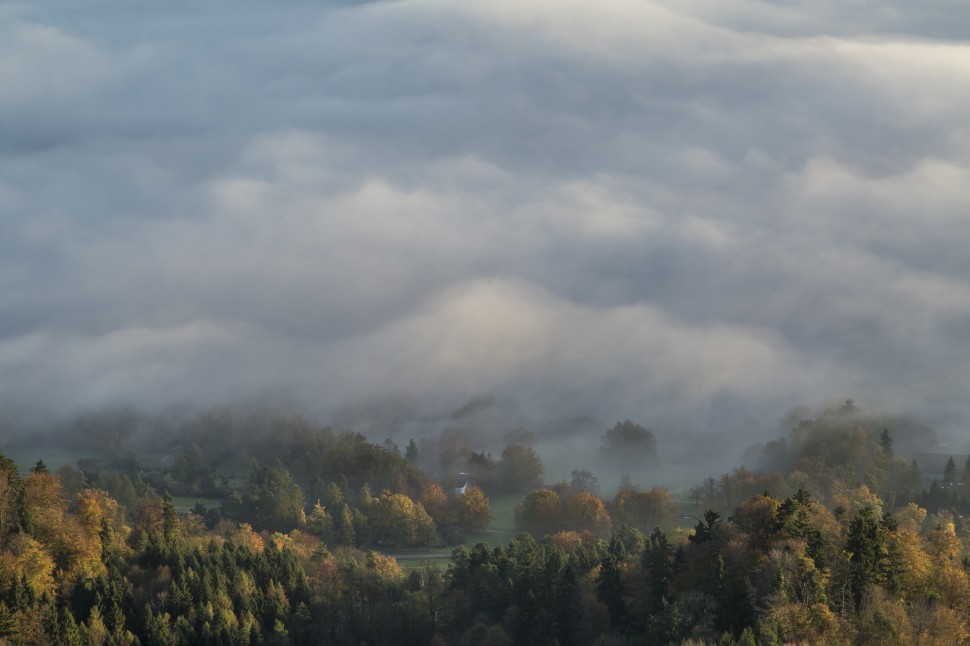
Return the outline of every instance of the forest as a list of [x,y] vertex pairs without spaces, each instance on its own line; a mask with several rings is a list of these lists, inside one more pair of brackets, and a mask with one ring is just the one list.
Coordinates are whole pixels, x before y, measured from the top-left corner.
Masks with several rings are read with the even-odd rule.
[[[960,465],[951,455],[940,478],[923,473],[911,453],[936,441],[929,427],[860,410],[849,401],[791,421],[785,435],[760,447],[753,464],[712,475],[682,491],[648,479],[664,448],[651,431],[629,420],[601,432],[598,453],[629,473],[607,495],[593,473],[577,465],[568,481],[549,482],[529,431],[507,432],[500,455],[480,449],[461,428],[447,428],[434,438],[410,439],[403,450],[390,440],[378,444],[353,431],[336,431],[293,415],[209,411],[161,432],[135,433],[144,423],[133,413],[77,420],[46,435],[49,448],[85,456],[52,468],[41,457],[27,466],[0,454],[0,643],[23,644],[604,644],[955,644],[970,641],[970,526],[962,517],[970,507],[970,458]],[[493,528],[499,501],[510,501],[511,533]],[[8,452],[24,455],[23,443]]]

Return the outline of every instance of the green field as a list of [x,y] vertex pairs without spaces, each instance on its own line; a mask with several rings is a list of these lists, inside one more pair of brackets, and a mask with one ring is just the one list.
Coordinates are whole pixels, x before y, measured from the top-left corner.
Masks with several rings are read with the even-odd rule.
[[516,534],[514,526],[514,508],[521,500],[521,496],[516,494],[490,500],[492,515],[492,519],[487,528],[471,534],[466,537],[462,544],[471,548],[479,543],[487,543],[493,547],[500,544],[504,544],[511,540]]
[[[506,543],[516,535],[514,527],[514,509],[521,499],[519,495],[511,495],[491,500],[492,519],[487,528],[469,535],[459,544],[470,548],[480,543],[487,543],[491,548]],[[443,570],[447,568],[452,550],[459,545],[445,547],[402,550],[400,554],[393,555],[405,571],[420,570],[428,566]]]
[[391,554],[406,573],[416,570],[420,571],[430,567],[442,571],[446,570],[450,562],[451,548],[432,548],[427,550],[410,550],[405,554],[401,554],[397,555]]

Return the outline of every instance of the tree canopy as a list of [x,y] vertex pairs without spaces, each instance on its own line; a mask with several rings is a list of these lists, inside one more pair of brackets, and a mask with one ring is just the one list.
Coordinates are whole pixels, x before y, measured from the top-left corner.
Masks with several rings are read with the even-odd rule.
[[631,465],[645,461],[653,461],[657,455],[657,444],[653,433],[649,430],[628,420],[621,422],[617,422],[615,426],[605,432],[602,437],[602,451],[611,460],[627,465]]

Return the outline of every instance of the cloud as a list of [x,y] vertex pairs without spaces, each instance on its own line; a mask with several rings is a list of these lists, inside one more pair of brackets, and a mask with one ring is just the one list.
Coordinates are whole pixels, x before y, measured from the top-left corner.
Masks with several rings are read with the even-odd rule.
[[966,366],[970,231],[963,213],[969,183],[970,49],[952,33],[964,8],[953,3],[643,2],[495,2],[423,0],[272,7],[246,2],[156,7],[149,18],[128,4],[103,0],[81,14],[68,2],[7,4],[0,15],[0,352],[1,402],[67,412],[108,403],[211,405],[275,393],[323,417],[396,393],[408,393],[415,416],[452,411],[474,396],[493,396],[497,407],[559,416],[628,417],[715,432],[760,418],[768,426],[791,405],[836,397],[917,413],[955,430],[966,419],[967,401],[960,389]]

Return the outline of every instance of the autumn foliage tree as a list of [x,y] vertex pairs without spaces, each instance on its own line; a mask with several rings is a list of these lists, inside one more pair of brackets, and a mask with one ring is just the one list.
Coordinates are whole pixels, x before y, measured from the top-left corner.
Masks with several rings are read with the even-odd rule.
[[581,491],[568,497],[564,504],[562,514],[562,524],[565,529],[580,532],[587,531],[598,537],[604,538],[609,536],[612,525],[610,514],[604,501],[589,492]]
[[553,534],[561,530],[561,517],[562,503],[559,495],[552,490],[543,488],[530,492],[515,509],[515,522],[517,527],[534,535]]
[[483,529],[488,526],[492,516],[489,500],[482,489],[474,485],[470,485],[465,488],[465,493],[454,496],[450,505],[452,522],[462,531],[466,533]]
[[419,500],[429,514],[436,523],[443,523],[447,518],[449,502],[447,494],[444,488],[438,482],[430,481],[422,487],[419,497]]
[[611,512],[615,523],[619,525],[625,524],[636,528],[645,533],[651,532],[655,527],[661,527],[669,531],[675,526],[677,517],[677,508],[669,491],[662,487],[654,487],[647,491],[621,490],[616,495],[611,505]]
[[416,503],[404,494],[384,492],[379,496],[376,508],[373,512],[371,525],[375,544],[379,545],[396,546],[414,545],[419,546],[432,545],[438,543],[438,538],[434,523],[421,503]]

